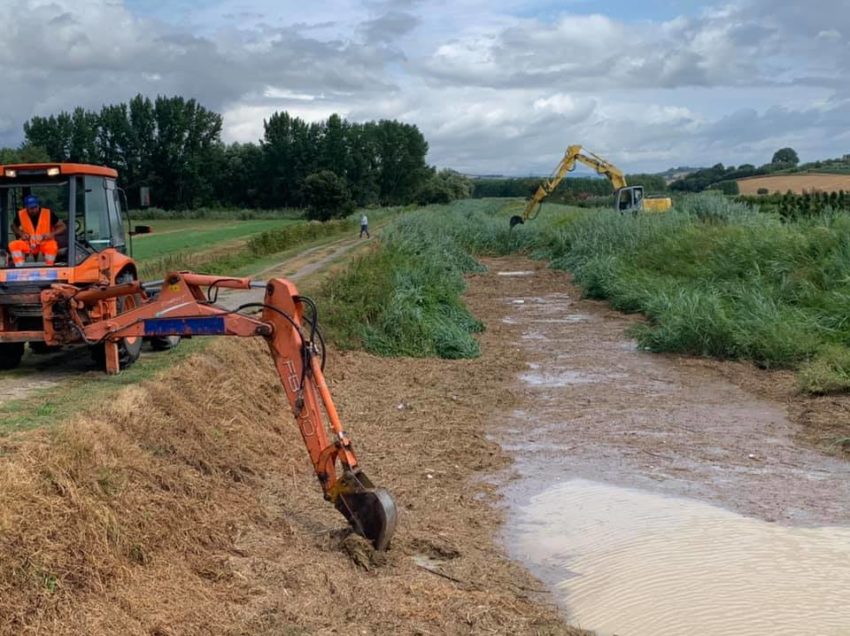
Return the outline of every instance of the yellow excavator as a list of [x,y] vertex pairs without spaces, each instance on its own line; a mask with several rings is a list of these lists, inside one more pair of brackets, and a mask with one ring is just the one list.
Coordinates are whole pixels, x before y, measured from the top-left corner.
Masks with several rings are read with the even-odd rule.
[[591,152],[584,150],[581,145],[570,145],[550,178],[541,184],[526,205],[522,215],[512,216],[510,220],[511,227],[536,217],[544,198],[554,191],[567,174],[575,169],[577,161],[609,179],[614,189],[615,199],[615,209],[624,213],[635,213],[643,211],[649,213],[664,213],[673,206],[670,197],[646,197],[643,185],[628,186],[623,172],[612,164]]

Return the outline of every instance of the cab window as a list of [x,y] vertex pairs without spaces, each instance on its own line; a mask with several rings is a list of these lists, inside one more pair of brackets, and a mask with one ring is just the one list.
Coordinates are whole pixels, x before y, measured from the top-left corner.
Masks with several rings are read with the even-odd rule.
[[77,212],[82,222],[77,229],[77,239],[98,251],[111,246],[111,235],[107,197],[108,192],[105,186],[105,179],[101,177],[88,176],[78,177],[77,192]]
[[119,248],[125,244],[124,230],[121,215],[121,208],[118,191],[115,185],[115,181],[110,179],[106,179],[106,185],[107,191],[106,195],[109,220],[110,224],[112,245]]

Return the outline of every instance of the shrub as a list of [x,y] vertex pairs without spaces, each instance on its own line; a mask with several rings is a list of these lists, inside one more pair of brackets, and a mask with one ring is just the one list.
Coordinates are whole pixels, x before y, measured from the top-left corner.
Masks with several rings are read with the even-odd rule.
[[324,221],[344,217],[352,213],[355,207],[346,180],[329,170],[322,170],[306,177],[304,181],[304,193],[307,204],[307,217],[312,220]]

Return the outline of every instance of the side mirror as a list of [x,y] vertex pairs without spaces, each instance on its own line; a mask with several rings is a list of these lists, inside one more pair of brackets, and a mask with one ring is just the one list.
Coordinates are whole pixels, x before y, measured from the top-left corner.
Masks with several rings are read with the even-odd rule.
[[140,207],[151,207],[150,186],[141,186],[139,189],[139,193]]

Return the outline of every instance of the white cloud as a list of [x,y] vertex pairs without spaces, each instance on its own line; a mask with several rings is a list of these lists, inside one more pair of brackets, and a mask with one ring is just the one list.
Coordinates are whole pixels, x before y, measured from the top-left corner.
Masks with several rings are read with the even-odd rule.
[[805,160],[848,152],[846,126],[850,110],[850,16],[845,0],[821,0],[803,5],[762,0],[728,0],[693,14],[662,20],[625,20],[595,2],[565,2],[554,13],[544,0],[334,0],[312,4],[287,0],[217,0],[197,10],[182,2],[172,12],[140,17],[119,0],[4,0],[0,5],[4,39],[0,52],[4,89],[0,94],[0,144],[18,144],[25,119],[79,106],[97,109],[103,104],[125,101],[136,93],[192,96],[223,115],[226,141],[255,141],[261,136],[263,119],[283,108],[306,119],[323,119],[335,111],[353,119],[398,118],[419,125],[431,145],[430,161],[469,172],[548,173],[568,143],[581,143],[628,170],[651,170],[686,164],[764,162],[782,145],[793,145]]

